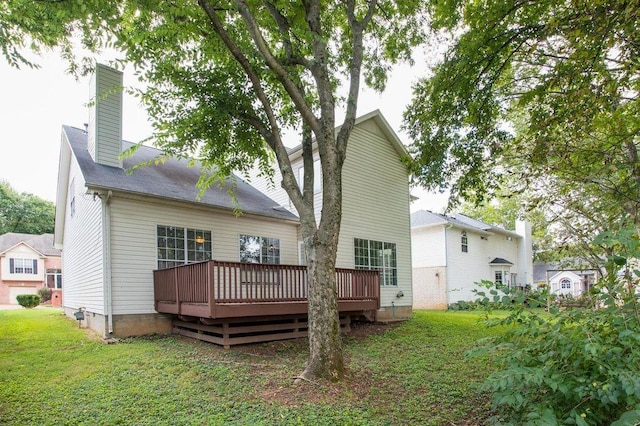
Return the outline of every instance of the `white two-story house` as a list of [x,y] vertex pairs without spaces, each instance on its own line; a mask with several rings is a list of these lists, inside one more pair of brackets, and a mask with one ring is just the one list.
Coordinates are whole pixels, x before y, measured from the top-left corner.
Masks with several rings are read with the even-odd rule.
[[446,309],[448,305],[462,300],[471,301],[478,298],[474,290],[482,289],[478,285],[482,280],[517,287],[530,287],[533,283],[532,249],[531,228],[527,222],[516,221],[516,231],[510,231],[496,226],[492,226],[462,214],[448,216],[423,210],[411,214],[412,240],[413,300],[415,308],[437,309]]

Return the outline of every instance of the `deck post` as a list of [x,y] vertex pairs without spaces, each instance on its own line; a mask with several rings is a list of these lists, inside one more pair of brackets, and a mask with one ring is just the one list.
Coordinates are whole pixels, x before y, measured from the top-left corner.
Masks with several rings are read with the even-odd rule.
[[174,267],[173,270],[173,276],[175,288],[176,306],[178,316],[179,315],[181,314],[181,306],[179,290],[178,273],[178,269]]
[[215,284],[214,280],[215,274],[214,272],[216,267],[216,262],[212,260],[208,262],[207,273],[208,300],[210,313],[210,318],[216,318],[215,313],[216,315],[215,308],[216,301],[215,292]]

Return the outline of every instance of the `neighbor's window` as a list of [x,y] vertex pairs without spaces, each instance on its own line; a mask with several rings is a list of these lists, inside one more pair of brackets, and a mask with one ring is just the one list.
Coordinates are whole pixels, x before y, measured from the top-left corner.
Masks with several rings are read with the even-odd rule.
[[37,259],[10,258],[10,274],[37,274]]
[[46,269],[46,279],[47,287],[54,289],[62,289],[62,275],[60,269]]
[[189,263],[212,260],[212,240],[210,231],[170,226],[157,225],[157,254],[158,268],[162,269]]
[[503,271],[495,271],[495,283],[498,284],[503,284]]
[[461,248],[462,252],[468,252],[468,239],[466,231],[463,231],[461,234]]
[[562,290],[563,289],[571,289],[571,282],[569,279],[565,278],[563,278],[560,282]]
[[278,264],[280,263],[280,246],[279,239],[262,237],[247,235],[239,235],[240,253],[240,262],[247,263],[255,263]]
[[354,241],[354,248],[355,268],[359,269],[376,270],[380,271],[380,282],[382,286],[397,286],[397,270],[396,247],[396,243],[390,243],[356,238]]

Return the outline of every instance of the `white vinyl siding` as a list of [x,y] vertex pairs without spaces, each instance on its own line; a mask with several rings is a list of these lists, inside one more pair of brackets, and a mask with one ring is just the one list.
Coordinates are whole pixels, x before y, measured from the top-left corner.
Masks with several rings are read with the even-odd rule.
[[243,234],[264,235],[279,239],[281,262],[285,264],[297,264],[297,224],[280,222],[261,217],[246,215],[236,218],[231,211],[201,209],[196,206],[184,204],[170,205],[136,199],[127,199],[115,196],[111,199],[112,261],[113,315],[155,313],[153,302],[153,270],[157,269],[156,239],[157,225],[170,224],[187,228],[211,230],[213,260],[238,262],[239,256],[239,236]]
[[[412,300],[411,242],[410,226],[408,173],[400,160],[400,156],[372,119],[354,127],[349,143],[343,171],[343,212],[336,267],[354,268],[354,238],[364,238],[377,241],[396,243],[397,275],[397,286],[381,286],[381,307],[390,307],[392,300],[396,306],[411,306]],[[405,296],[399,299],[395,296],[400,290]]]
[[[489,236],[466,229],[469,250],[465,253],[461,249],[461,234],[463,230],[457,227],[446,229],[447,241],[447,273],[448,303],[454,303],[461,300],[474,300],[479,298],[473,290],[479,288],[476,284],[483,280],[494,282],[499,281],[496,272],[501,271],[501,282],[505,283],[510,280],[511,274],[518,271],[519,244],[523,239],[514,237],[508,238],[507,234],[493,233]],[[508,260],[514,264],[498,267],[488,264],[496,257]]]
[[85,195],[85,184],[76,159],[72,158],[69,175],[70,179],[75,182],[75,194],[67,194],[66,206],[70,203],[71,197],[75,197],[75,212],[73,220],[70,220],[70,210],[66,212],[66,224],[64,230],[62,261],[62,269],[65,275],[65,282],[63,303],[65,307],[76,309],[84,306],[87,311],[104,314],[104,294],[103,283],[104,279],[102,221],[102,201],[98,198]]
[[89,119],[88,149],[95,162],[115,167],[122,167],[122,161],[119,157],[122,147],[122,73],[97,63],[95,73],[92,78],[92,83],[98,96],[91,105]]

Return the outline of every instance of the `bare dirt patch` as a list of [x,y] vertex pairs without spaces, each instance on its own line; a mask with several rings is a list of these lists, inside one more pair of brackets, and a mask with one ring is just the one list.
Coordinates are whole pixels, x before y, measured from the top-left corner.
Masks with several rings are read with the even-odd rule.
[[[256,377],[260,377],[260,386],[255,387],[256,394],[263,400],[282,405],[294,407],[304,404],[325,403],[329,404],[348,401],[356,402],[368,398],[371,388],[376,386],[376,379],[365,367],[353,369],[348,354],[345,354],[346,371],[344,381],[333,383],[324,380],[314,381],[301,381],[297,384],[293,381],[303,369],[308,353],[308,340],[304,338],[233,347],[229,350],[247,359]],[[372,336],[379,335],[400,326],[401,322],[387,323],[377,323],[355,322],[351,326],[351,331],[345,334],[346,341],[360,341]]]

